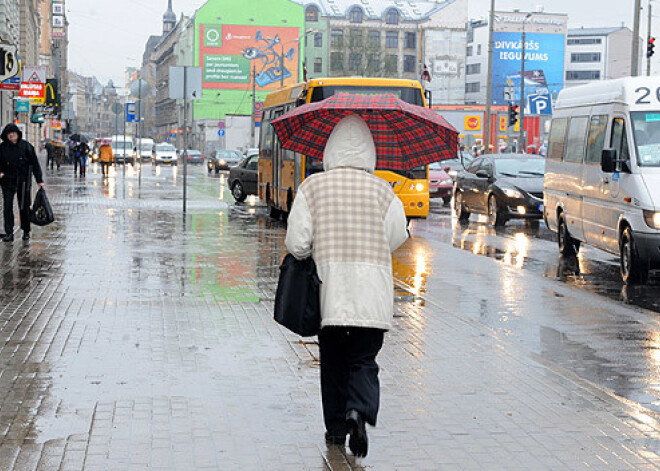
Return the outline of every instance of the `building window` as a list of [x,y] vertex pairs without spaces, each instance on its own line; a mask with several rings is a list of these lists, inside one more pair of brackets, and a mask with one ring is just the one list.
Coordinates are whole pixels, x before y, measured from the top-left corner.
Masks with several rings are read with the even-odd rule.
[[404,72],[409,73],[414,73],[415,71],[415,56],[413,55],[405,55],[404,58],[404,65],[403,63]]
[[566,80],[600,80],[600,71],[566,71]]
[[472,64],[466,65],[466,75],[470,75],[479,74],[481,73],[481,65],[482,64],[478,63],[476,64]]
[[394,9],[389,9],[386,14],[385,20],[386,24],[396,25],[399,24],[399,14],[398,10]]
[[591,45],[602,44],[602,39],[600,38],[570,38],[566,41],[568,45]]
[[319,9],[315,6],[308,6],[306,9],[306,13],[305,18],[306,22],[318,22]]
[[367,70],[371,72],[379,72],[381,67],[380,60],[380,54],[378,53],[369,53],[371,54],[367,54]]
[[387,55],[385,58],[385,72],[388,74],[394,74],[394,75],[398,74],[398,56],[396,55]]
[[571,63],[593,63],[601,61],[601,53],[571,53]]
[[349,38],[351,47],[362,47],[363,43],[363,34],[362,30],[355,29],[351,29],[350,32],[350,36]]
[[466,43],[470,43],[474,42],[474,29],[472,28],[468,28],[466,40]]
[[408,49],[415,49],[416,47],[416,33],[412,32],[406,32],[404,38],[404,47]]
[[368,46],[371,47],[380,47],[381,38],[380,33],[381,32],[376,30],[372,30],[368,32]]
[[473,46],[467,46],[466,51],[466,55],[467,57],[471,57],[473,54]]
[[314,72],[317,73],[321,73],[322,71],[322,58],[315,58],[314,61]]
[[331,61],[331,69],[334,71],[342,71],[343,69],[343,53],[339,52],[332,52],[330,57]]
[[337,47],[339,48],[343,47],[343,30],[335,29],[333,29],[331,33],[331,44],[333,47]]
[[386,34],[386,48],[398,48],[398,32],[394,31],[387,31]]
[[471,83],[466,83],[465,90],[466,93],[479,93],[480,89],[480,82],[473,82]]
[[363,12],[361,8],[357,7],[354,7],[350,10],[349,15],[349,21],[352,23],[362,23],[363,21]]
[[322,47],[323,37],[322,33],[315,33],[314,36],[314,45],[317,49],[318,48]]
[[482,47],[481,43],[480,45],[479,43],[477,46],[477,55],[481,55]]
[[349,56],[349,71],[358,71],[360,68],[362,60],[362,54],[360,53],[350,53]]

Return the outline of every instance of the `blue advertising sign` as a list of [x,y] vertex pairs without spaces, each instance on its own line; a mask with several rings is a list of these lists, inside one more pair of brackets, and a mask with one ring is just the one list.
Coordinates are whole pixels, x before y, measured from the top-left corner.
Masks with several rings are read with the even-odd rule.
[[16,111],[19,112],[29,112],[30,110],[30,104],[29,100],[17,100],[16,103]]
[[[529,95],[555,97],[563,87],[564,75],[565,35],[559,34],[527,33],[525,43],[525,93],[526,103]],[[520,98],[522,58],[522,34],[513,32],[494,32],[492,97],[494,105],[505,105],[510,101],[520,102]]]

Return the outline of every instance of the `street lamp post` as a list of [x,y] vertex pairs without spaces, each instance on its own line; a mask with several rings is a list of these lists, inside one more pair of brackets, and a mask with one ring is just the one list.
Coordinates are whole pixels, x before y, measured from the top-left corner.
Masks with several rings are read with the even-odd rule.
[[522,23],[522,39],[521,48],[522,52],[521,61],[521,84],[520,109],[519,113],[520,127],[519,138],[518,153],[524,153],[525,151],[525,108],[526,103],[525,94],[525,51],[526,33],[525,26],[527,21],[532,15],[532,13],[527,13]]

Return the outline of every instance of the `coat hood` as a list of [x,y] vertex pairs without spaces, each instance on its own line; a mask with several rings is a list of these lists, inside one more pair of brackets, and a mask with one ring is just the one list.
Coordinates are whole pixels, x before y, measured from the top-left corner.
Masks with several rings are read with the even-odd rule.
[[375,169],[376,161],[376,151],[372,135],[366,122],[360,117],[354,114],[342,119],[335,127],[329,137],[324,151],[323,162],[323,166],[325,171],[341,167],[348,167],[367,170],[368,172],[373,173]]
[[15,124],[11,123],[6,125],[4,129],[0,135],[0,138],[5,142],[9,142],[7,137],[9,133],[13,132],[17,132],[18,134],[18,141],[22,140],[22,132],[19,127]]

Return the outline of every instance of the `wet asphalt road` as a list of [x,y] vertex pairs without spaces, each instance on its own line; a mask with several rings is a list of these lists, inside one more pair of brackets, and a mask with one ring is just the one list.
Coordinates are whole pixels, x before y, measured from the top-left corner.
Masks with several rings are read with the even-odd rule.
[[424,221],[414,221],[412,231],[418,264],[431,268],[424,281],[400,273],[400,279],[410,286],[417,284],[421,296],[435,297],[441,305],[470,314],[472,318],[514,340],[532,353],[608,390],[660,414],[660,298],[658,274],[651,277],[648,285],[627,287],[620,281],[617,257],[584,245],[578,256],[568,260],[559,256],[554,234],[542,222],[531,224],[521,221],[509,221],[504,228],[493,229],[482,217],[473,214],[467,224],[460,224],[449,207],[433,200],[430,218]]

